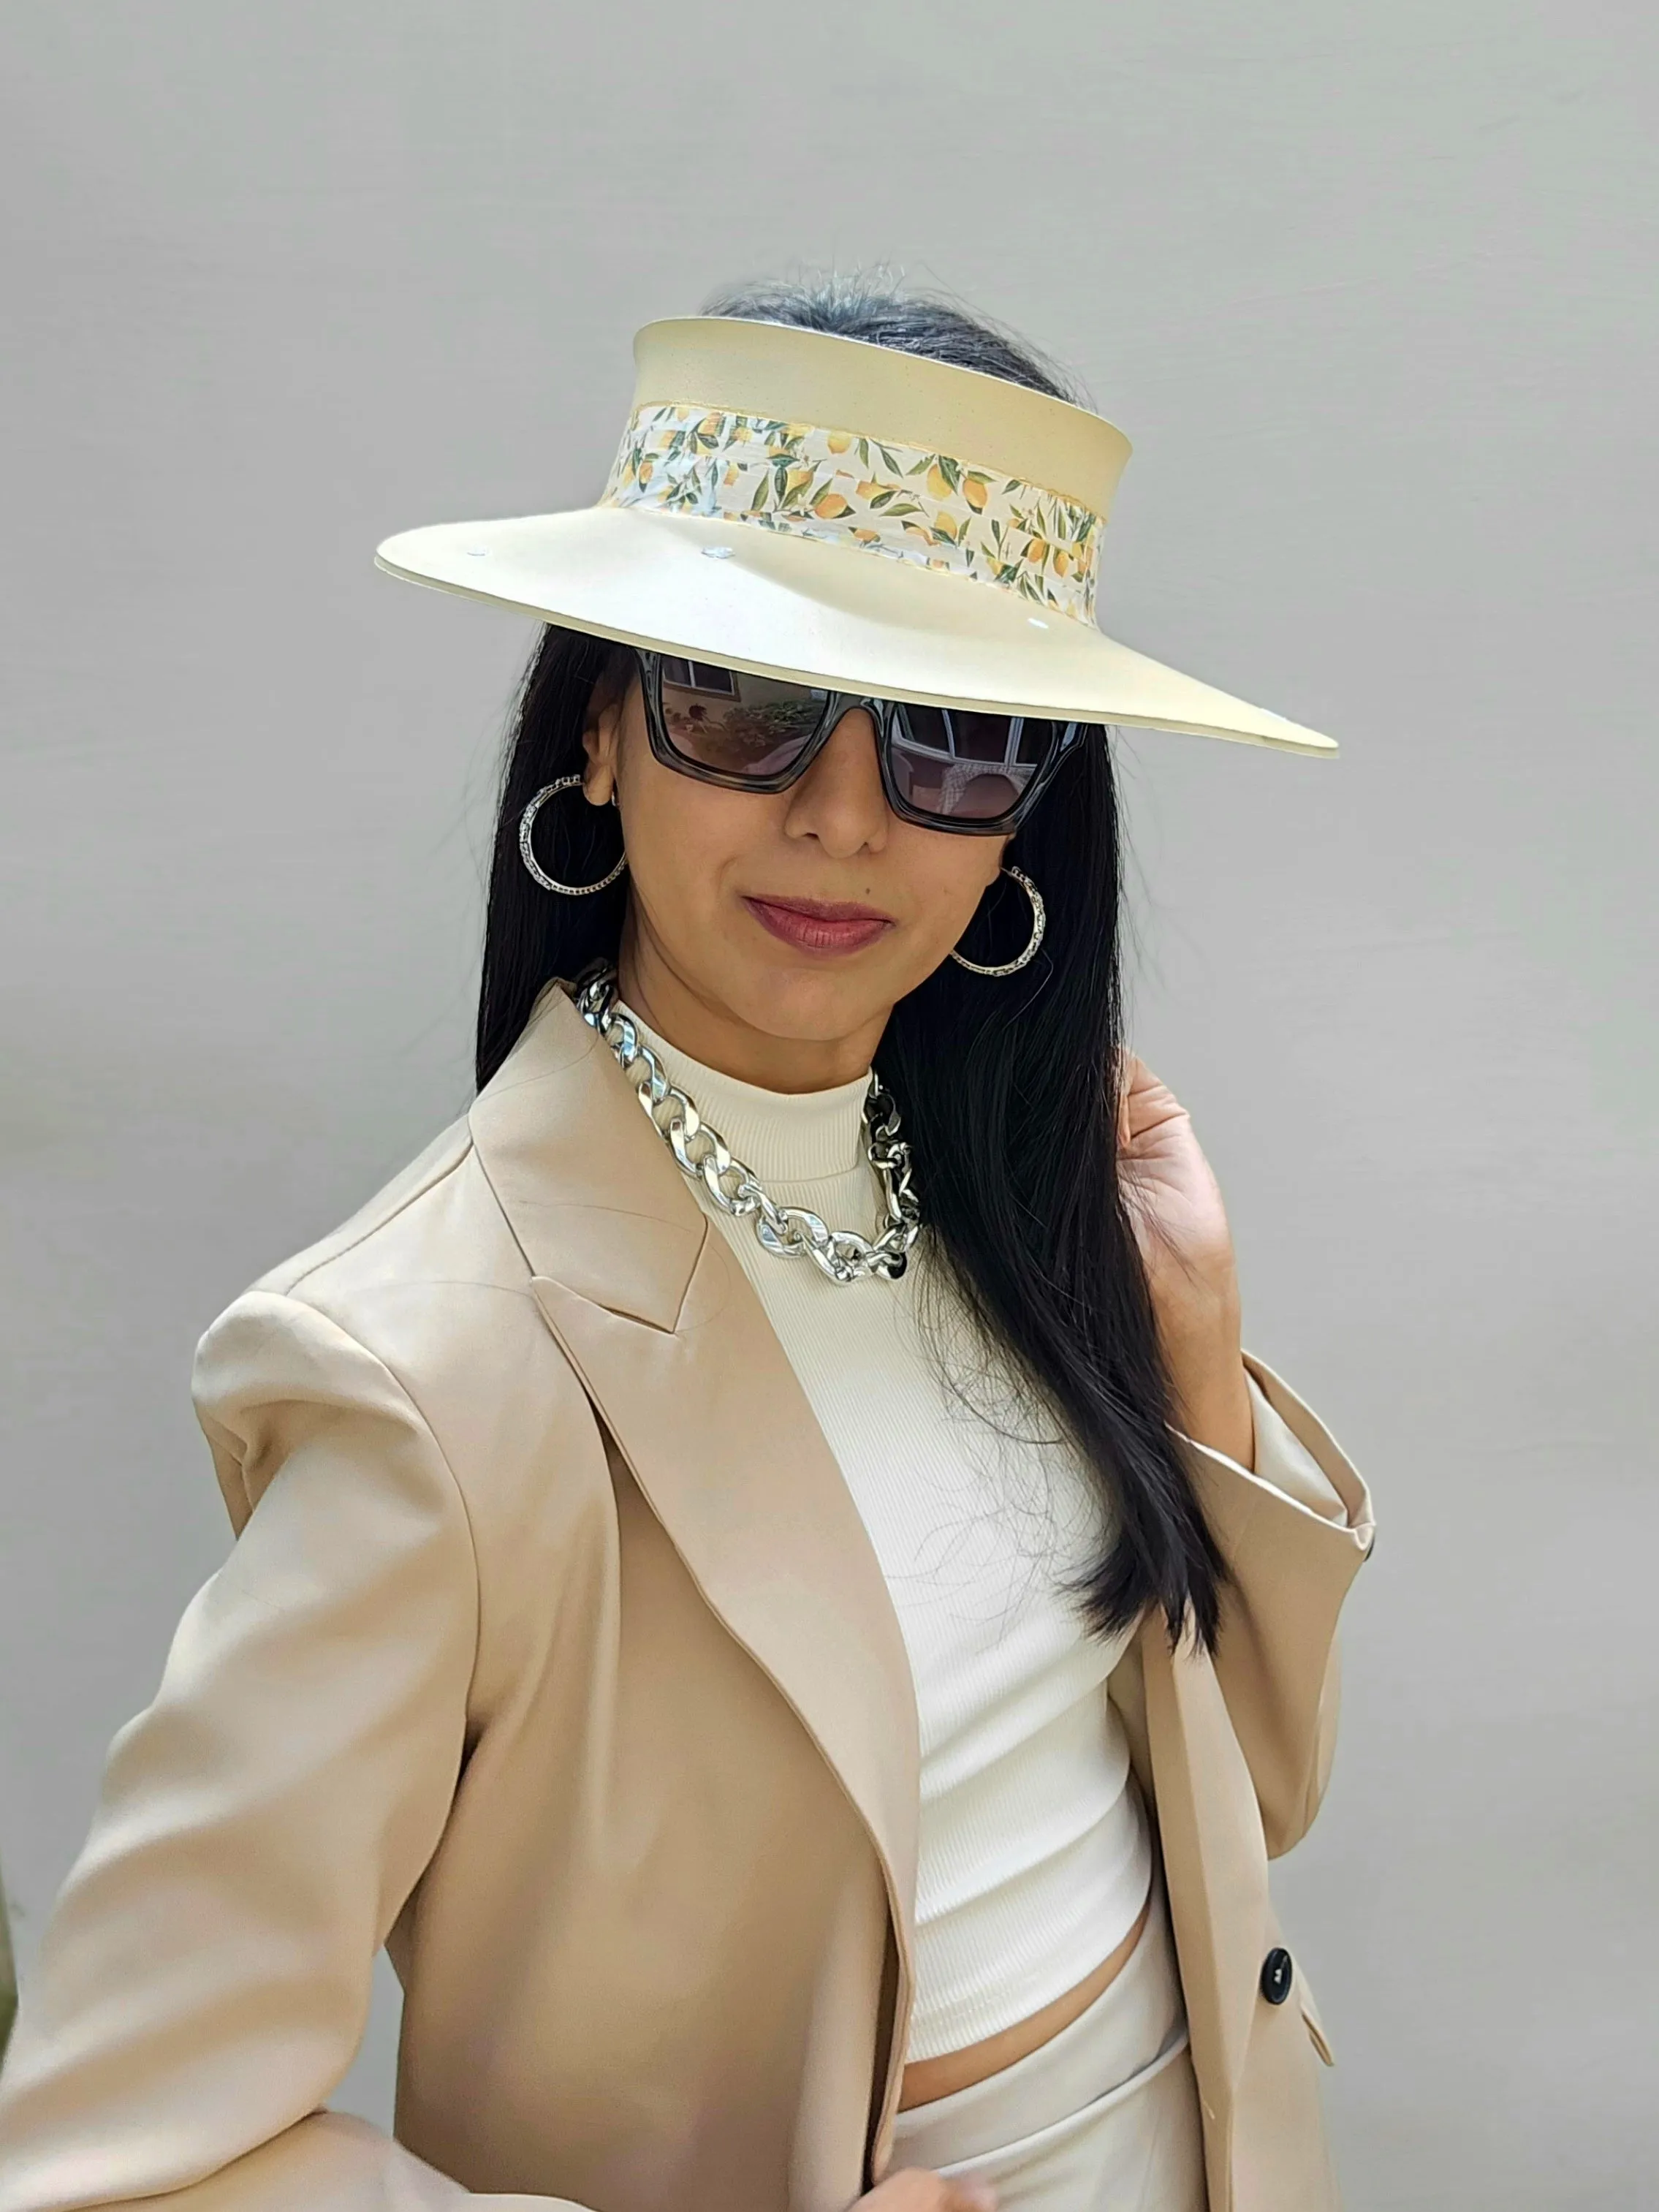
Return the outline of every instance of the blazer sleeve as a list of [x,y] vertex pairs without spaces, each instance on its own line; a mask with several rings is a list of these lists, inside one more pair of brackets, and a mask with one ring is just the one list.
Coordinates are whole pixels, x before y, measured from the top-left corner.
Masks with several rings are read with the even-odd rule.
[[[0,2212],[64,2212],[142,2198],[187,2212],[447,2212],[480,2200],[365,2123],[322,2109],[354,2057],[368,2012],[373,1960],[441,1838],[463,1758],[477,1614],[477,1577],[464,1502],[430,1430],[396,1376],[332,1322],[296,1300],[258,1291],[237,1302],[202,1341],[196,1373],[197,1401],[239,1536],[230,1556],[186,1608],[154,1701],[114,1739],[91,1832],[46,1927],[0,2084]],[[493,2206],[546,2207],[556,2199],[495,2196]]]
[[1281,1856],[1304,1837],[1317,1813],[1330,1774],[1340,1705],[1338,1616],[1354,1576],[1373,1545],[1375,1531],[1370,1497],[1364,1480],[1318,1418],[1272,1370],[1246,1353],[1255,1423],[1255,1461],[1250,1471],[1219,1452],[1187,1440],[1195,1483],[1232,1578],[1224,1592],[1213,1666],[1255,1784],[1269,1856]]

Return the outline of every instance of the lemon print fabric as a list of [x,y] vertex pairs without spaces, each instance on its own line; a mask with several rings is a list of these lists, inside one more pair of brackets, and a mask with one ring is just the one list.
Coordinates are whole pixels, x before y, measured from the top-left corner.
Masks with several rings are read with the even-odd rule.
[[727,518],[744,524],[840,543],[983,581],[1075,618],[1092,623],[1101,519],[1093,510],[1058,493],[942,454],[841,430],[684,404],[661,404],[641,409],[632,416],[599,503]]

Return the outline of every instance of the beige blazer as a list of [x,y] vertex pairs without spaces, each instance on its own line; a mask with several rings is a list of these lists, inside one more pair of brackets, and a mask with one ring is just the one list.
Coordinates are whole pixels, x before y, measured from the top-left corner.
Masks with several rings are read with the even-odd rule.
[[[885,1585],[848,1492],[757,1299],[640,1112],[610,1055],[556,988],[470,1114],[351,1222],[235,1302],[199,1348],[197,1401],[239,1540],[181,1621],[155,1701],[116,1737],[92,1833],[46,1929],[0,2087],[0,2212],[35,2212],[159,2197],[170,2212],[454,2212],[476,2191],[525,2211],[563,2198],[606,2212],[839,2212],[886,2169],[909,2008],[919,1764],[912,1680]],[[1267,1863],[1305,1832],[1325,1787],[1335,1712],[1334,1621],[1372,1532],[1366,1488],[1317,1421],[1267,1369],[1256,1378],[1342,1499],[1341,1522],[1194,1447],[1205,1505],[1236,1577],[1214,1664],[1146,1624],[1112,1680],[1160,1834],[1204,2113],[1212,2212],[1322,2212],[1335,2203],[1317,2108],[1318,2019],[1298,1969],[1285,2003],[1261,1995],[1263,1960],[1279,1943]],[[325,2107],[359,2045],[382,1942],[404,1986],[395,2140]]]

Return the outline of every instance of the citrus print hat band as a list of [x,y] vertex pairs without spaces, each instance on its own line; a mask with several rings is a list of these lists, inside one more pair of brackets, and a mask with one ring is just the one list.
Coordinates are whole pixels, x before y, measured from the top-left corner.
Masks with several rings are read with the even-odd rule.
[[659,404],[640,408],[631,417],[599,505],[659,507],[847,545],[987,582],[1082,622],[1093,623],[1100,515],[1058,493],[943,453],[854,432],[685,404]]

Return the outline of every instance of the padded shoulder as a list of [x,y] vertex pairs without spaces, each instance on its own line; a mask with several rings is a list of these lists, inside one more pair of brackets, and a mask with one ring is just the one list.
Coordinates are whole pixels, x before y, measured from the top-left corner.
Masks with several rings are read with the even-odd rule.
[[306,1277],[343,1255],[390,1222],[457,1169],[472,1149],[468,1120],[463,1115],[438,1135],[422,1152],[336,1229],[264,1273],[250,1288],[288,1295]]

